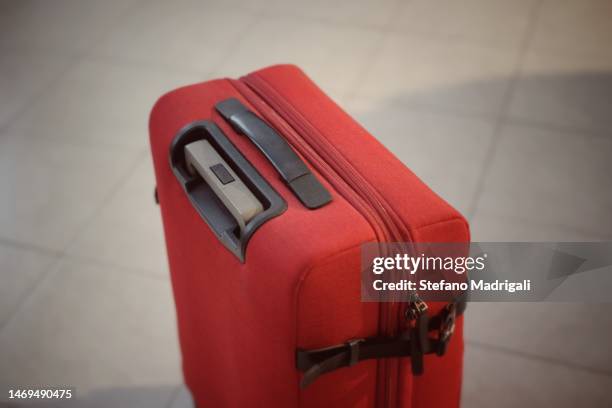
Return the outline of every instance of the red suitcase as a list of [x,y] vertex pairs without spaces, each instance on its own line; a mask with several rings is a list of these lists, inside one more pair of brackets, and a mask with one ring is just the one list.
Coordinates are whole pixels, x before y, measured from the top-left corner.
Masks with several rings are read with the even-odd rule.
[[360,274],[361,246],[367,242],[469,242],[469,228],[464,218],[423,183],[371,135],[344,112],[295,66],[282,65],[265,68],[237,80],[219,79],[177,89],[159,98],[150,116],[150,137],[176,307],[185,381],[199,407],[447,407],[459,406],[463,355],[462,318],[463,302],[429,302],[429,323],[424,332],[438,345],[424,349],[401,335],[412,323],[403,313],[424,303],[361,302]]

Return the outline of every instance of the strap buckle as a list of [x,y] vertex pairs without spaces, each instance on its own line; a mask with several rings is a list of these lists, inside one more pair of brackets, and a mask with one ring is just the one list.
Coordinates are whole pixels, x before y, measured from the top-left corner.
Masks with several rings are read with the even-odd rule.
[[361,338],[358,339],[352,339],[346,342],[346,346],[348,347],[349,355],[349,361],[348,366],[350,367],[358,363],[359,361],[359,344],[365,341],[365,339]]
[[411,298],[412,298],[407,309],[406,308],[405,315],[406,319],[412,321],[416,320],[423,314],[428,311],[428,306],[425,302],[420,299],[416,293],[413,293]]
[[456,305],[454,302],[448,304],[445,309],[445,315],[442,320],[438,333],[438,347],[436,353],[439,357],[445,354],[448,344],[454,332],[456,324]]

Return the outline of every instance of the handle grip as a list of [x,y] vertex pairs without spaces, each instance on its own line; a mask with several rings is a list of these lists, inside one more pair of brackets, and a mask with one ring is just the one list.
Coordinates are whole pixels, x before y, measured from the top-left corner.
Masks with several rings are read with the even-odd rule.
[[284,212],[287,208],[286,203],[282,198],[244,157],[216,125],[209,121],[198,121],[189,124],[179,131],[171,143],[169,160],[171,168],[193,207],[225,247],[233,253],[241,262],[245,262],[247,244],[257,229],[266,222]]
[[276,131],[254,113],[246,108],[239,100],[232,98],[216,104],[215,108],[232,126],[236,131],[248,137],[268,159],[291,190],[306,207],[310,209],[319,208],[331,202],[332,198],[329,192],[311,172],[305,163],[292,149],[285,139],[280,136]]
[[207,140],[202,139],[188,144],[184,147],[185,151],[185,161],[191,174],[199,174],[212,189],[237,221],[240,231],[242,237],[247,222],[255,216],[263,211],[263,206],[248,188],[214,149]]

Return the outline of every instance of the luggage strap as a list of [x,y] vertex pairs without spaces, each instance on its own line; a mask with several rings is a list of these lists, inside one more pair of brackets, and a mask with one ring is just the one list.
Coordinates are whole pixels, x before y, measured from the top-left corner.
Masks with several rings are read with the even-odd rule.
[[[423,374],[422,355],[429,354],[444,355],[455,328],[455,319],[465,311],[467,304],[467,295],[462,295],[454,301],[446,305],[441,312],[431,318],[422,320],[413,327],[409,327],[398,336],[394,338],[376,337],[353,339],[341,344],[318,349],[308,350],[298,349],[296,353],[296,366],[298,370],[304,373],[300,383],[300,388],[305,388],[321,375],[343,367],[350,367],[361,361],[373,359],[396,357],[412,357],[412,372],[416,375]],[[435,332],[435,337],[429,337],[428,332]]]

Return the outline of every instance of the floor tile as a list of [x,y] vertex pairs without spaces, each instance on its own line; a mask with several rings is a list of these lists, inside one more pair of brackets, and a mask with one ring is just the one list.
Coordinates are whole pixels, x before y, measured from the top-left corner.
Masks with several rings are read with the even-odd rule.
[[[175,0],[173,3],[176,8],[180,8],[185,10],[189,10],[195,13],[203,15],[210,10],[220,10],[231,11],[235,14],[245,14],[258,15],[269,9],[274,0]],[[153,0],[157,2],[163,2],[166,0]]]
[[472,241],[479,242],[580,242],[612,240],[612,231],[596,233],[582,230],[578,227],[559,226],[557,221],[548,220],[548,224],[541,220],[530,217],[521,218],[496,214],[495,211],[488,213],[479,209],[470,221]]
[[608,0],[545,0],[539,12],[539,16],[532,41],[532,49],[553,51],[578,57],[583,56],[612,56],[612,49],[610,45],[612,38],[612,26],[609,21],[612,14],[612,3]]
[[7,48],[33,50],[73,55],[81,53],[96,42],[107,30],[111,28],[114,22],[125,13],[129,12],[136,2],[135,0],[125,0],[96,1],[62,0],[50,2],[43,0],[18,2],[19,5],[8,8],[0,17],[0,23],[3,33],[0,37],[0,45]]
[[182,74],[135,65],[119,65],[106,61],[86,59],[82,61],[68,72],[43,96],[33,104],[12,124],[9,128],[37,139],[57,142],[65,141],[91,146],[111,146],[123,149],[138,150],[148,149],[148,121],[149,113],[158,97],[174,88],[203,80],[197,75]]
[[365,27],[386,27],[393,16],[399,2],[396,0],[338,0],[331,2],[324,0],[317,0],[305,2],[297,0],[275,0],[267,10],[268,14],[276,16],[290,16],[305,19],[310,19],[338,24]]
[[[612,373],[612,356],[609,352],[609,339],[612,334],[612,305],[608,303],[571,303],[567,302],[507,303],[471,302],[466,313],[466,339],[473,342],[542,358],[602,372]],[[584,347],[586,341],[589,347]]]
[[519,218],[539,224],[560,226],[595,235],[608,235],[612,229],[612,190],[610,186],[612,139],[586,136],[576,133],[563,133],[526,126],[511,125],[503,128],[491,167],[488,172],[483,191],[477,208],[491,214]]
[[4,135],[0,138],[0,189],[3,193],[0,197],[0,237],[59,251],[63,250],[76,233],[101,205],[112,189],[133,165],[135,154],[99,147],[95,148],[54,141],[49,138],[34,139],[25,134],[15,132]]
[[489,351],[482,349],[468,346],[467,350],[462,399],[462,407],[548,407],[569,408],[579,406],[598,407],[609,407],[612,403],[609,390],[612,385],[612,378],[576,369]]
[[33,287],[37,284],[39,280],[48,270],[56,259],[54,256],[23,248],[17,246],[7,245],[0,243],[0,290],[0,328],[6,323],[12,314],[16,312],[20,303]]
[[8,406],[0,405],[4,408],[112,408],[175,408],[170,405],[176,393],[177,386],[167,385],[162,386],[120,387],[95,390],[91,392],[77,393],[73,399],[61,401],[57,400],[44,402],[39,400],[39,401],[26,402]]
[[192,397],[189,391],[186,386],[182,385],[179,390],[169,408],[194,408],[194,403]]
[[433,2],[425,0],[415,0],[403,3],[393,22],[393,26],[395,30],[411,33],[417,33],[441,39],[464,41],[493,46],[503,46],[516,48],[520,46],[529,24],[531,18],[535,0],[518,0],[513,1],[499,0],[471,0],[458,2],[453,0],[444,0]]
[[255,16],[239,12],[240,9],[218,9],[207,3],[188,2],[188,7],[182,6],[182,2],[156,2],[146,7],[140,7],[133,18],[123,20],[99,45],[91,50],[92,55],[118,60],[136,62],[155,67],[175,68],[205,75],[219,66],[236,46],[243,33],[256,20]]
[[476,191],[478,176],[482,171],[486,154],[494,129],[493,121],[483,119],[413,110],[391,101],[383,104],[373,104],[363,99],[355,99],[348,103],[347,108],[355,117],[364,126],[437,193],[462,212],[467,212]]
[[353,86],[358,79],[364,65],[369,63],[370,54],[376,49],[381,34],[371,30],[342,27],[335,27],[322,23],[266,18],[261,20],[246,33],[243,40],[227,61],[222,64],[217,73],[224,76],[238,76],[266,66],[281,63],[289,63],[299,65],[325,91],[335,95]]
[[531,52],[526,55],[519,78],[516,84],[508,114],[511,118],[549,125],[561,126],[605,133],[612,137],[612,61],[612,55],[607,57],[595,56],[579,58],[539,52]]
[[399,104],[419,106],[429,106],[440,109],[448,109],[468,113],[498,115],[517,59],[517,52],[456,42],[430,40],[413,36],[390,34],[386,38],[368,73],[356,89],[356,94],[377,101],[382,100],[393,101]]
[[148,155],[141,160],[136,170],[85,230],[77,236],[72,246],[68,249],[67,254],[84,257],[125,267],[144,271],[165,277],[167,276],[167,261],[159,206],[155,204],[153,197],[155,182],[151,160]]
[[3,387],[30,384],[75,386],[77,394],[103,393],[107,390],[140,387],[157,387],[181,383],[179,352],[177,342],[175,316],[169,281],[143,277],[120,270],[67,261],[49,274],[0,334],[0,364],[4,369],[0,371],[0,383]]
[[177,386],[169,385],[156,386],[116,387],[96,390],[82,394],[78,394],[73,404],[66,404],[66,408],[136,408],[167,408],[173,397]]
[[[148,114],[155,100],[166,91],[215,76],[237,76],[272,63],[297,63],[431,187],[464,213],[474,209],[470,222],[474,241],[612,241],[612,192],[609,181],[612,146],[612,47],[612,4],[607,0],[543,0],[541,8],[533,9],[538,0],[401,1],[397,0],[311,1],[257,0],[97,1],[60,0],[53,3],[38,1],[0,2],[0,216],[0,328],[0,390],[7,384],[75,384],[79,407],[193,407],[193,402],[181,379],[173,303],[169,286],[159,209],[152,200],[154,178],[148,156]],[[611,406],[610,304],[544,303],[535,304],[471,303],[466,314],[467,349],[463,407],[516,406]],[[519,50],[534,9],[537,13],[532,37],[514,88],[497,149],[487,173],[479,202],[473,203],[494,124],[518,67]],[[604,286],[597,300],[610,300]],[[67,249],[63,262],[55,256]]]
[[39,96],[47,88],[73,63],[75,59],[48,54],[25,52],[13,52],[4,50],[0,63],[0,127],[6,126],[9,120],[15,116],[25,105]]

